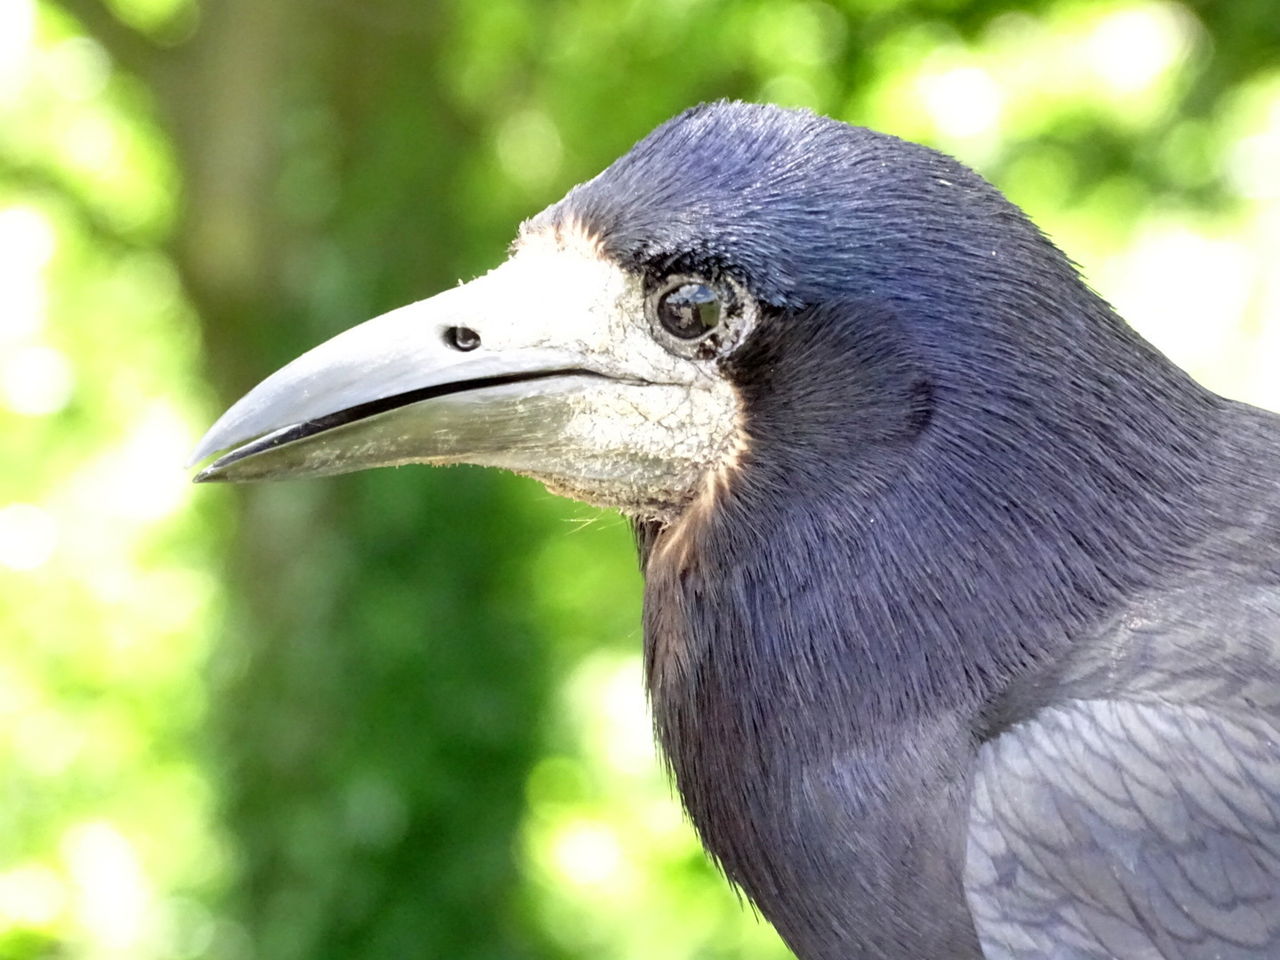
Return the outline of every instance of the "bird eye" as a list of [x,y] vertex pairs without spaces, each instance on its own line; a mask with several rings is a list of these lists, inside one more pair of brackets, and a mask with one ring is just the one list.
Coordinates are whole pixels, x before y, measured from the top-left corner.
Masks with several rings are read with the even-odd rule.
[[454,326],[446,329],[444,333],[445,343],[450,347],[461,352],[468,352],[479,347],[481,343],[481,339],[478,333],[469,327],[461,326]]
[[684,283],[668,290],[660,295],[656,307],[657,317],[663,328],[676,337],[687,340],[694,340],[720,325],[722,310],[721,298],[713,288],[701,283]]

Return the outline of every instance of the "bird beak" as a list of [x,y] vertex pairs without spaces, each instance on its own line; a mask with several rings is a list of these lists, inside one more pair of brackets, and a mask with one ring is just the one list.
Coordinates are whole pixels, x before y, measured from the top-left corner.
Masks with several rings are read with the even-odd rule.
[[532,247],[470,283],[372,319],[329,340],[274,373],[234,404],[210,429],[193,454],[192,463],[232,447],[194,478],[198,481],[245,481],[336,474],[385,465],[467,462],[502,467],[540,478],[551,488],[592,502],[644,510],[642,504],[666,500],[692,485],[712,454],[686,435],[703,436],[715,447],[732,431],[733,403],[720,379],[697,362],[673,356],[654,340],[645,317],[641,280],[590,252]]

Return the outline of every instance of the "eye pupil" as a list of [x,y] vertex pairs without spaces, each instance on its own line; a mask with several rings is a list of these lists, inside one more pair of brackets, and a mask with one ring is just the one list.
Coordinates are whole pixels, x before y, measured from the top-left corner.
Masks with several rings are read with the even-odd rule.
[[446,344],[453,349],[463,352],[468,352],[479,347],[481,343],[481,338],[475,330],[464,326],[454,326],[445,330],[444,337]]
[[719,325],[721,317],[721,300],[716,291],[705,284],[685,283],[663,294],[658,303],[658,317],[663,327],[671,334],[682,339],[696,339]]

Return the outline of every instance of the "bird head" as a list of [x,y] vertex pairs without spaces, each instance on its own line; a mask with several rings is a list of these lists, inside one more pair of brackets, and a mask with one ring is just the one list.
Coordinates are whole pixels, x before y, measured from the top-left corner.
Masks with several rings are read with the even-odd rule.
[[874,487],[907,461],[909,448],[931,429],[944,436],[972,429],[976,410],[1017,406],[1010,396],[1052,396],[1102,329],[1114,334],[1122,327],[1077,278],[1071,265],[999,192],[959,163],[933,150],[802,111],[724,102],[694,108],[664,124],[599,175],[523,225],[507,262],[473,281],[368,321],[334,337],[268,377],[227,411],[200,442],[194,461],[228,449],[195,479],[241,481],[341,473],[381,465],[469,463],[501,467],[539,479],[554,491],[646,519],[670,522],[751,466],[775,471],[774,484],[830,477],[833,458],[853,463],[842,475]]

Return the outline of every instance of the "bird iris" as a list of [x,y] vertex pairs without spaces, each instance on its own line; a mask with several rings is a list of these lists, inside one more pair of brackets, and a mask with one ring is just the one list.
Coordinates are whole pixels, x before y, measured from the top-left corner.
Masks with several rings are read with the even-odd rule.
[[481,339],[478,333],[469,327],[459,326],[448,327],[444,334],[444,338],[447,345],[460,352],[468,352],[479,347],[481,343]]
[[722,308],[720,295],[711,287],[703,283],[685,282],[669,288],[658,296],[656,307],[657,318],[665,330],[680,339],[693,340],[716,328],[720,324]]

